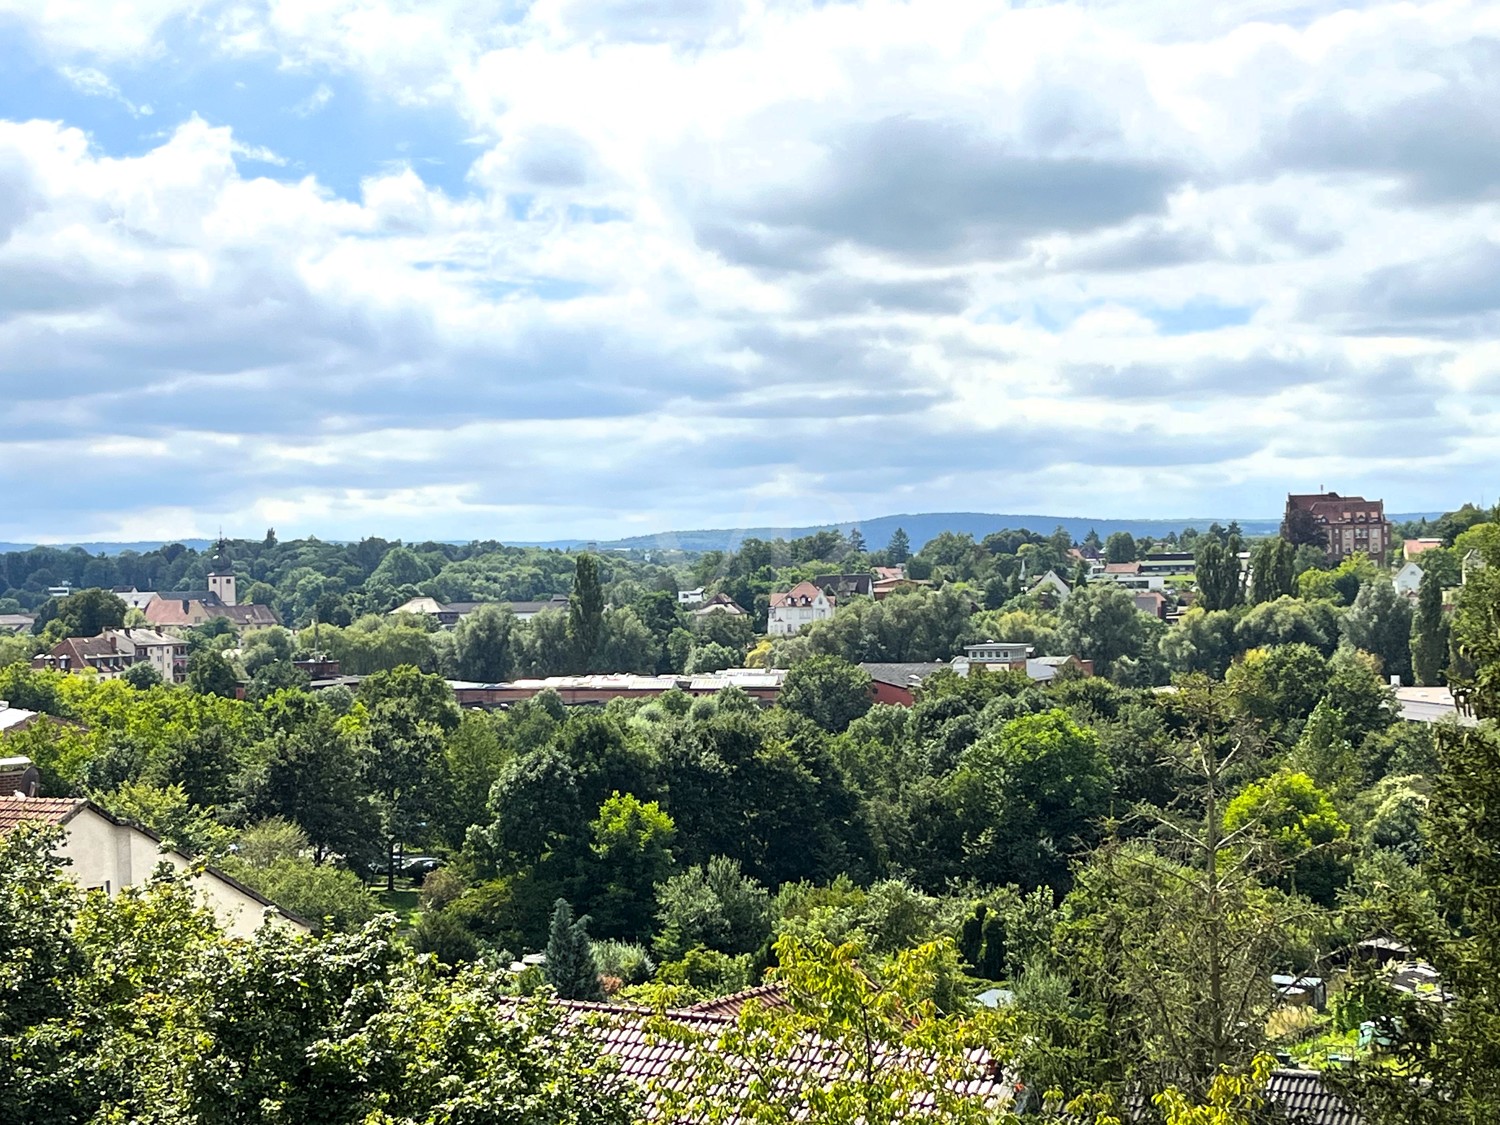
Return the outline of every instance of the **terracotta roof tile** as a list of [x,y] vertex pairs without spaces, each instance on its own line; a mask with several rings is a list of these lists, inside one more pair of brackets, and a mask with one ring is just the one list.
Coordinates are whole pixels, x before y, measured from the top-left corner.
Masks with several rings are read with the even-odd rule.
[[779,1009],[787,1007],[789,1003],[782,985],[775,983],[768,983],[746,989],[730,995],[706,1000],[691,1006],[686,1011],[697,1014],[720,1016],[730,1018],[736,1017],[749,1001],[754,1000],[767,1009]]
[[[736,1025],[733,1017],[689,1009],[666,1013],[667,1025],[663,1030],[650,1025],[654,1014],[645,1009],[605,1004],[563,1001],[569,1012],[569,1022],[589,1029],[597,1037],[604,1053],[614,1060],[622,1075],[632,1081],[680,1090],[690,1079],[692,1061],[699,1053]],[[809,1037],[804,1048],[786,1062],[803,1079],[830,1081],[851,1074],[852,1057],[835,1046]],[[955,1086],[960,1092],[988,1100],[1010,1100],[1014,1088],[987,1054],[976,1050],[970,1054],[974,1077]],[[885,1057],[878,1065],[890,1065],[899,1061],[932,1074],[936,1063],[915,1055]],[[741,1007],[756,994],[778,993],[774,986],[768,989],[753,989],[709,1004],[733,1001]]]
[[22,822],[37,821],[55,825],[65,824],[88,804],[83,798],[56,798],[34,797],[30,798],[2,797],[0,801],[0,835],[7,834]]

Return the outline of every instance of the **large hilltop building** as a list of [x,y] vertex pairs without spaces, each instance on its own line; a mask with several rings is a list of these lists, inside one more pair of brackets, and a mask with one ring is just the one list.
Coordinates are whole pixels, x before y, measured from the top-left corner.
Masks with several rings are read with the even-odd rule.
[[1312,494],[1288,494],[1281,535],[1294,543],[1313,542],[1320,537],[1328,556],[1336,562],[1356,553],[1362,553],[1382,562],[1391,544],[1391,527],[1384,517],[1383,500],[1369,500],[1356,496],[1341,496],[1336,492]]

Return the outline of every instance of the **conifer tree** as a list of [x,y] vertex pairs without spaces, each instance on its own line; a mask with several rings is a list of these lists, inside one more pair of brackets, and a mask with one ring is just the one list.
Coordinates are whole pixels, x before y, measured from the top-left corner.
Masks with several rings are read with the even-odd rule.
[[603,628],[604,600],[599,578],[597,561],[591,554],[581,554],[576,561],[574,585],[569,607],[568,635],[573,649],[574,663],[578,672],[585,672],[600,643]]
[[595,955],[587,930],[588,916],[575,919],[572,908],[564,898],[558,898],[555,903],[546,950],[545,975],[561,999],[598,1001],[603,998]]
[[1443,618],[1441,581],[1435,571],[1424,574],[1420,584],[1416,612],[1412,621],[1411,652],[1413,672],[1417,683],[1422,686],[1434,686],[1439,684],[1448,647],[1447,628]]
[[908,535],[903,529],[898,527],[893,533],[889,541],[887,552],[888,559],[892,564],[899,565],[907,561],[910,557],[910,541]]

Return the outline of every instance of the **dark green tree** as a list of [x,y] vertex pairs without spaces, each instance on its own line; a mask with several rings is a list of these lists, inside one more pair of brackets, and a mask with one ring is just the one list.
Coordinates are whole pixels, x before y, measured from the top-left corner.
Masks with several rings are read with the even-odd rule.
[[1280,537],[1285,540],[1294,548],[1308,546],[1323,550],[1328,549],[1325,531],[1311,512],[1301,508],[1289,508],[1280,529]]
[[1118,531],[1111,534],[1106,541],[1104,549],[1104,556],[1107,563],[1129,563],[1137,560],[1137,546],[1133,535],[1127,531]]
[[893,565],[901,565],[910,559],[911,555],[910,541],[908,535],[902,528],[898,527],[892,534],[886,551],[887,557]]
[[447,781],[443,754],[445,730],[423,718],[419,709],[405,700],[383,700],[372,709],[362,771],[363,783],[367,787],[380,822],[386,857],[387,891],[393,891],[398,848],[425,835],[444,807]]
[[572,1000],[601,1000],[603,996],[596,960],[588,933],[588,916],[575,919],[572,908],[564,898],[555,901],[546,948],[545,970],[547,978],[559,997]]
[[77,591],[65,597],[50,599],[39,611],[33,630],[40,633],[51,621],[57,622],[49,632],[49,636],[57,633],[62,637],[94,637],[107,628],[117,628],[123,626],[127,607],[124,601],[109,591],[94,588]]
[[865,714],[873,703],[871,676],[856,665],[836,656],[820,655],[801,661],[787,672],[779,699],[780,707],[811,720],[823,729],[832,733],[842,732],[854,720]]
[[156,666],[148,661],[142,661],[130,666],[121,674],[120,678],[138,690],[145,690],[162,684],[163,680]]
[[1060,640],[1064,651],[1094,662],[1096,673],[1108,676],[1125,657],[1137,661],[1154,657],[1163,627],[1156,618],[1137,609],[1133,597],[1114,582],[1096,582],[1074,591],[1058,612]]
[[1295,570],[1295,548],[1285,539],[1277,537],[1262,540],[1252,552],[1250,602],[1256,604],[1272,601],[1281,596],[1292,596],[1296,593]]
[[1342,630],[1347,641],[1359,650],[1373,654],[1380,659],[1384,675],[1409,679],[1413,614],[1411,604],[1395,590],[1393,583],[1387,576],[1381,575],[1361,587],[1350,609],[1343,617]]
[[1410,647],[1413,673],[1417,683],[1423,686],[1435,686],[1441,683],[1448,650],[1448,629],[1443,613],[1442,585],[1436,572],[1424,574],[1420,584],[1416,609],[1413,619]]
[[510,679],[514,668],[514,635],[517,622],[509,608],[485,604],[459,622],[454,632],[455,648],[459,677],[466,680],[485,682],[498,682]]
[[1205,538],[1196,553],[1195,574],[1199,595],[1198,604],[1208,611],[1232,609],[1239,604],[1241,597],[1241,579],[1239,559],[1232,549],[1213,538]]
[[599,645],[603,630],[604,598],[599,579],[597,561],[593,555],[584,553],[576,559],[573,590],[569,601],[568,638],[571,646],[574,666],[580,672],[588,668]]

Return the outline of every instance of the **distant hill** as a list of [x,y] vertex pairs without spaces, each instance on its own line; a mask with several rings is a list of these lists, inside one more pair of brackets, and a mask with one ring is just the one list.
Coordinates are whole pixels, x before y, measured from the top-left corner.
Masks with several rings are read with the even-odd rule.
[[[141,553],[156,549],[168,543],[180,543],[184,546],[201,552],[211,546],[212,541],[205,539],[171,539],[128,542],[92,542],[44,544],[60,550],[66,550],[76,547],[81,548],[90,554],[101,555],[116,555],[129,551]],[[32,543],[20,543],[0,542],[0,553],[28,551],[39,545]]]
[[[1064,517],[1050,515],[947,512],[881,516],[867,520],[796,527],[771,527],[675,531],[597,543],[601,549],[678,550],[692,551],[731,550],[744,538],[795,538],[834,528],[846,534],[857,526],[870,550],[885,548],[897,527],[905,530],[914,551],[944,531],[973,535],[976,540],[1003,529],[1026,529],[1048,536],[1060,525],[1079,541],[1093,529],[1102,538],[1116,531],[1127,531],[1136,536],[1160,537],[1193,526],[1203,531],[1216,521],[1227,526],[1232,517],[1206,517],[1161,520]],[[1280,519],[1239,519],[1242,530],[1248,537],[1276,534]],[[578,546],[578,540],[548,544],[548,546]]]
[[[511,545],[572,549],[591,545],[603,550],[679,550],[693,552],[735,549],[744,538],[791,539],[834,528],[845,534],[857,526],[870,550],[884,549],[897,527],[906,530],[913,552],[944,531],[971,535],[978,541],[993,532],[1006,529],[1026,529],[1048,536],[1060,525],[1076,540],[1081,540],[1093,529],[1102,539],[1117,531],[1157,538],[1192,527],[1202,531],[1217,522],[1226,527],[1235,516],[1209,516],[1173,519],[1083,518],[1050,515],[949,512],[880,516],[868,520],[793,527],[768,527],[671,531],[614,540],[566,539],[547,541],[501,539]],[[114,555],[127,551],[145,552],[173,541],[202,552],[212,544],[206,539],[125,542],[94,542],[52,545],[65,549],[76,545],[94,554]],[[1280,518],[1240,518],[1236,520],[1247,538],[1277,534]],[[1442,512],[1390,513],[1391,522],[1438,518]],[[35,544],[0,543],[0,552],[30,550]],[[481,534],[492,534],[491,529],[481,529]]]

